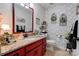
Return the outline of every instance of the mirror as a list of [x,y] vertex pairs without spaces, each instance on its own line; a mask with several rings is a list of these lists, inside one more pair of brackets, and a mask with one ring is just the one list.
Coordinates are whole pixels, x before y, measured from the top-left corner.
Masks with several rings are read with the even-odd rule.
[[23,5],[22,7],[20,3],[16,3],[11,5],[13,5],[13,33],[18,33],[22,32],[25,33],[29,32],[33,32],[33,9],[29,7],[27,8],[26,9]]

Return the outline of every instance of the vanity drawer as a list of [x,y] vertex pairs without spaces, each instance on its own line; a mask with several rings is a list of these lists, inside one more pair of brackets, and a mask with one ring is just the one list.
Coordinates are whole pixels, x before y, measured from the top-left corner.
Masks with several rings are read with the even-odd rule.
[[39,46],[33,50],[27,53],[26,52],[26,56],[42,56],[42,45]]
[[35,42],[31,44],[30,44],[25,47],[26,51],[27,52],[28,52],[36,48],[37,47],[38,47],[42,44],[42,40],[40,40]]
[[16,50],[6,54],[6,55],[3,56],[24,56],[25,53],[24,48],[19,48],[21,49]]

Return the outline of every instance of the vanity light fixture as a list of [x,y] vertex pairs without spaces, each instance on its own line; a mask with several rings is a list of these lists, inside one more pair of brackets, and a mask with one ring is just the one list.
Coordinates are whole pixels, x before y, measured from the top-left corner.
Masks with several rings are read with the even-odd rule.
[[30,7],[30,3],[21,3],[20,5],[28,9]]
[[28,9],[30,7],[26,6],[24,7]]
[[20,5],[28,9],[29,7],[33,8],[34,7],[33,3],[21,3]]
[[23,3],[19,4],[24,7],[24,4]]

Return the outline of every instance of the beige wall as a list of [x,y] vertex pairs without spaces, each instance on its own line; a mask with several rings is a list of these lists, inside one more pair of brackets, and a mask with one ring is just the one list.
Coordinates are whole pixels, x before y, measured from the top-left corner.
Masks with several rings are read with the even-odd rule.
[[3,24],[8,24],[10,27],[11,28],[10,33],[12,33],[12,5],[10,4],[4,3],[0,3],[0,14],[1,12],[3,16],[2,23],[1,21],[0,26]]

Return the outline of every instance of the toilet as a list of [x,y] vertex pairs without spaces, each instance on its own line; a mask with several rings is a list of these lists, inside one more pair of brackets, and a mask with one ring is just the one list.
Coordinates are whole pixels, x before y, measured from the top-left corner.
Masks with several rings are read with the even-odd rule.
[[[68,41],[67,40],[63,38],[62,40],[62,38],[60,39],[58,38],[54,40],[49,39],[51,40],[47,40],[47,48],[51,48],[54,49],[52,48],[57,47],[64,50],[66,49],[66,45]],[[62,41],[62,42],[61,43],[61,41]]]
[[54,50],[54,46],[56,46],[56,42],[53,40],[47,40],[47,47],[46,48],[52,51]]

